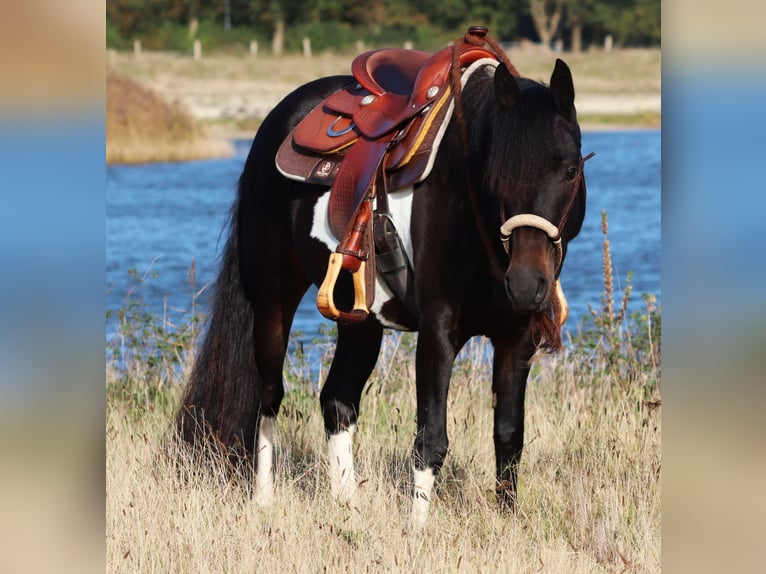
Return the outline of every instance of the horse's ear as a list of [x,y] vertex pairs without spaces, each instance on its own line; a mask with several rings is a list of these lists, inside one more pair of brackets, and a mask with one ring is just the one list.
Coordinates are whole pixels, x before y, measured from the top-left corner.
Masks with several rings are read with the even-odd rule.
[[500,63],[496,68],[494,79],[495,91],[499,106],[504,110],[510,109],[514,104],[518,96],[520,90],[517,82],[504,63]]
[[555,64],[550,83],[550,87],[553,97],[554,104],[557,111],[563,116],[568,119],[570,118],[574,108],[574,89],[572,77],[570,69],[564,61],[557,58]]

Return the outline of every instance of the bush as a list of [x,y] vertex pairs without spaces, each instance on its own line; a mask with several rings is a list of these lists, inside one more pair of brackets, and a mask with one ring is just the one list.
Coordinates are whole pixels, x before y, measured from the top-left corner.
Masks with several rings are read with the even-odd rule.
[[128,43],[121,35],[117,27],[107,18],[106,25],[106,47],[110,49],[123,50],[129,47]]
[[156,272],[140,274],[137,269],[129,269],[128,274],[129,286],[124,307],[106,312],[107,325],[112,324],[116,330],[106,340],[107,368],[107,396],[121,405],[130,413],[137,417],[157,409],[171,416],[177,405],[180,394],[180,381],[184,380],[193,359],[196,342],[204,317],[197,304],[196,275],[195,266],[193,260],[189,270],[189,282],[191,289],[190,309],[177,311],[166,310],[162,317],[150,311],[143,295],[147,279],[158,277]]

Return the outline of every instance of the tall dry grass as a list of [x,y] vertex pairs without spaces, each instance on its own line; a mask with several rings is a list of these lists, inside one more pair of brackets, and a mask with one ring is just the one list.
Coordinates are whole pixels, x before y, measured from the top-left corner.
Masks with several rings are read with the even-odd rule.
[[107,76],[106,90],[107,96],[106,125],[106,163],[140,163],[152,161],[177,161],[228,156],[232,151],[229,143],[210,139],[201,125],[178,105],[168,102],[152,90],[125,76],[110,72]]
[[[181,380],[191,358],[190,332],[171,335],[160,320],[151,331],[169,349],[166,362],[137,371],[138,355],[124,363],[110,361],[107,372],[107,569],[111,572],[535,572],[658,572],[660,568],[660,381],[659,312],[650,296],[643,311],[627,312],[627,295],[615,303],[608,294],[579,327],[570,331],[569,344],[563,354],[543,357],[533,368],[528,385],[525,448],[520,471],[518,513],[501,513],[495,505],[489,343],[474,338],[455,364],[449,399],[450,454],[437,481],[428,526],[422,535],[407,531],[410,504],[410,453],[415,427],[414,334],[389,334],[376,369],[365,390],[355,447],[360,494],[349,504],[338,504],[330,496],[322,418],[316,394],[317,373],[307,367],[300,353],[286,369],[288,390],[277,425],[276,502],[270,510],[255,506],[250,483],[226,480],[224,470],[206,472],[172,439],[172,417],[179,398]],[[325,365],[332,353],[331,344],[325,338],[316,343]],[[120,320],[147,320],[136,308]]]

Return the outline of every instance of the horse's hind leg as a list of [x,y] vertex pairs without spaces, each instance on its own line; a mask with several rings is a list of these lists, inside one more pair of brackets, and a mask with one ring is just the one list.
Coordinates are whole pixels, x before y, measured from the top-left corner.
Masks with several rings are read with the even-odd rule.
[[256,447],[256,502],[262,506],[269,506],[273,501],[273,453],[275,421],[284,395],[283,380],[283,366],[288,344],[290,328],[293,316],[302,297],[302,288],[292,288],[286,298],[284,290],[282,296],[270,304],[261,305],[256,301],[253,306],[256,319],[254,330],[254,350],[261,380],[261,406]]
[[290,243],[281,235],[275,234],[260,241],[270,249],[246,251],[243,255],[243,267],[247,272],[243,276],[254,315],[253,347],[260,381],[260,409],[256,447],[256,480],[255,499],[260,506],[269,506],[273,501],[273,453],[275,421],[284,395],[283,380],[283,367],[288,345],[290,330],[295,312],[309,284],[309,280],[301,268]]
[[368,320],[360,324],[347,326],[339,325],[335,355],[327,379],[320,396],[326,432],[328,437],[328,460],[331,491],[336,499],[347,501],[354,495],[356,488],[352,446],[362,390],[375,365],[381,344],[383,327],[378,323]]

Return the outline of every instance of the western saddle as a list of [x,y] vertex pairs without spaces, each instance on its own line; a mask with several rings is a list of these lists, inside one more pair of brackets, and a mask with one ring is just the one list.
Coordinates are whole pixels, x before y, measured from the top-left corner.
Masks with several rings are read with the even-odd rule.
[[[327,318],[344,323],[354,323],[366,319],[373,301],[376,268],[396,296],[413,312],[412,271],[387,210],[386,191],[400,189],[426,179],[432,165],[432,157],[443,135],[442,123],[449,121],[453,108],[453,69],[458,66],[460,72],[475,61],[485,58],[499,60],[499,55],[485,47],[487,27],[470,27],[463,39],[435,53],[403,49],[378,49],[359,54],[352,62],[353,82],[327,97],[300,122],[282,144],[277,155],[277,166],[285,176],[303,181],[331,186],[327,221],[333,234],[342,240],[330,257],[326,276],[317,295],[317,308]],[[341,270],[352,273],[354,301],[352,311],[340,311],[334,303],[334,289]],[[373,215],[373,200],[377,206]]]

